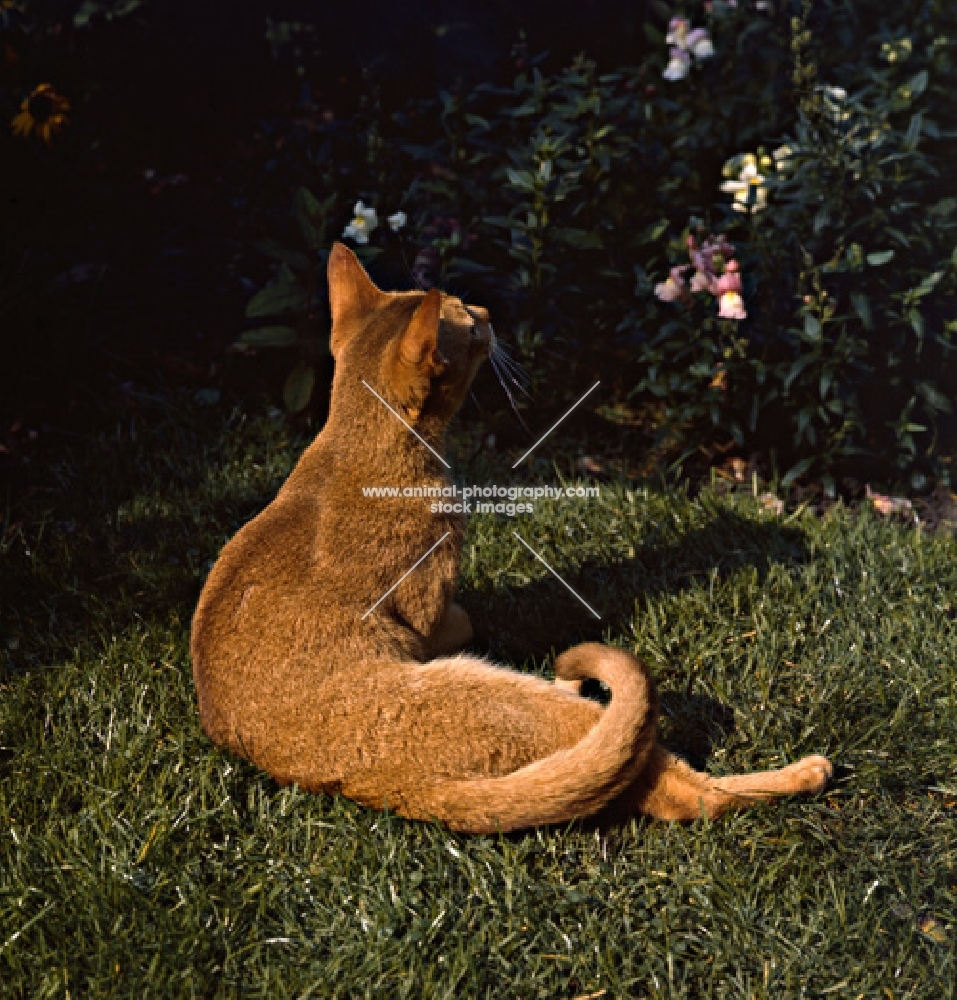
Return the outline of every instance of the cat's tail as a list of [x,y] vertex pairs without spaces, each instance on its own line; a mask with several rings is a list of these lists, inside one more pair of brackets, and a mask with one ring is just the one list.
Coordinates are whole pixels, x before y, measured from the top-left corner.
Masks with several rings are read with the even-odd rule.
[[655,741],[657,725],[657,696],[648,669],[630,653],[596,643],[585,643],[569,649],[556,660],[555,669],[558,679],[572,681],[592,678],[606,683],[613,695],[596,724],[578,743],[501,777],[482,779],[447,779],[430,784],[424,801],[416,803],[429,815],[462,832],[490,833],[564,822],[592,815],[615,799],[645,767]]

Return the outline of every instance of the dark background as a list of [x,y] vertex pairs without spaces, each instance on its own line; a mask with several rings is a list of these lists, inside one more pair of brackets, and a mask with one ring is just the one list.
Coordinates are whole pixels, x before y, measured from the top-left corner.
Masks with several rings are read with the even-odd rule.
[[[8,119],[34,86],[47,80],[71,100],[70,125],[47,147],[0,130],[0,431],[8,456],[24,450],[27,439],[58,425],[87,421],[123,401],[123,384],[163,380],[205,383],[219,376],[250,290],[243,274],[260,265],[248,259],[264,157],[261,123],[291,113],[304,93],[335,117],[351,113],[368,77],[378,81],[385,106],[512,72],[524,53],[549,52],[547,63],[558,65],[584,50],[605,66],[628,61],[643,22],[645,4],[612,0],[590,4],[536,1],[459,3],[294,3],[154,2],[118,19],[96,18],[84,29],[72,26],[75,3],[42,5],[38,25],[26,33],[14,20],[3,33],[2,87],[17,102],[5,109]],[[302,22],[303,45],[274,55],[267,38],[267,20]]]

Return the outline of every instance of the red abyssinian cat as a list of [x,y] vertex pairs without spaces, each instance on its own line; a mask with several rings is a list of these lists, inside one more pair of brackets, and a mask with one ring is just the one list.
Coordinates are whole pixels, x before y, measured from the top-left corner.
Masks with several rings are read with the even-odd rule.
[[[657,702],[647,667],[623,650],[588,642],[557,657],[554,683],[454,652],[472,637],[468,616],[453,600],[464,527],[462,516],[431,514],[429,500],[365,498],[362,486],[447,486],[446,467],[369,389],[373,389],[440,455],[448,426],[494,340],[486,311],[439,292],[385,293],[376,288],[350,250],[337,243],[328,264],[335,371],[329,419],[272,502],[226,545],[208,577],[193,621],[191,649],[202,724],[212,740],[251,760],[279,780],[317,792],[340,793],[372,807],[388,807],[405,817],[438,820],[457,830],[488,833],[593,816],[642,812],[666,819],[691,819],[791,793],[820,791],[833,771],[825,757],[810,756],[779,770],[715,778],[695,771],[656,742]],[[607,708],[578,695],[580,682],[595,677],[612,689]],[[415,571],[403,576],[444,535],[445,539]],[[402,577],[402,582],[369,613],[369,609]]]

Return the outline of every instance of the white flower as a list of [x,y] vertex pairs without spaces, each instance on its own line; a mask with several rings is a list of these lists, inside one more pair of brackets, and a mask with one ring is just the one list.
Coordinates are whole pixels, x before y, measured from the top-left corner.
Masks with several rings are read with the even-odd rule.
[[737,179],[729,180],[721,184],[720,190],[734,195],[733,207],[735,211],[752,213],[764,209],[767,204],[767,189],[764,176],[758,172],[756,156],[748,154],[740,159],[740,169]]
[[670,46],[669,61],[663,75],[666,80],[673,81],[684,79],[689,73],[693,55],[696,60],[711,58],[714,54],[714,47],[707,30],[703,28],[691,29],[690,21],[677,15],[670,20],[666,41]]
[[794,150],[789,145],[782,145],[773,151],[772,156],[777,169],[787,169],[787,163],[794,154]]
[[356,202],[354,209],[354,218],[343,230],[343,237],[353,239],[356,243],[363,244],[368,243],[371,232],[378,227],[378,216],[374,207],[367,207],[361,200]]
[[848,120],[852,116],[847,107],[847,91],[842,87],[827,85],[821,85],[816,88],[817,93],[821,95],[824,111],[832,121],[836,123]]
[[690,32],[685,40],[684,46],[699,60],[707,59],[714,55],[714,49],[713,44],[706,29],[702,28],[697,28]]
[[747,315],[742,297],[737,291],[726,291],[720,296],[719,303],[719,317],[728,319],[741,320],[745,319]]
[[399,211],[391,215],[387,219],[389,226],[393,231],[397,231],[407,225],[407,214],[401,211]]
[[681,299],[685,293],[683,280],[671,276],[664,282],[656,285],[654,291],[658,299],[665,302],[671,302]]
[[664,79],[671,81],[677,81],[685,78],[690,71],[691,63],[691,58],[687,51],[679,48],[672,48],[670,52],[670,58],[663,75]]

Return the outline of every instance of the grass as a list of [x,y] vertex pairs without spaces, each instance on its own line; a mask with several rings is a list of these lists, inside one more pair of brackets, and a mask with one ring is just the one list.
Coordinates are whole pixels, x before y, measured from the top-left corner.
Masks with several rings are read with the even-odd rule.
[[[552,829],[505,837],[468,837],[285,788],[209,744],[198,725],[187,651],[188,623],[203,575],[222,542],[270,498],[302,446],[279,419],[246,418],[178,397],[145,405],[146,420],[98,437],[76,437],[51,448],[36,491],[7,512],[0,568],[0,991],[2,997],[511,997],[943,998],[957,996],[957,542],[861,510],[771,516],[748,497],[605,483],[600,499],[542,504],[531,518],[474,519],[464,561],[462,598],[478,628],[475,647],[530,670],[546,670],[549,653],[584,638],[603,637],[634,649],[654,666],[663,696],[665,741],[716,773],[778,765],[810,752],[829,753],[839,769],[831,790],[710,823],[676,826],[637,821],[614,830]],[[604,616],[598,623],[510,536],[514,527]],[[460,471],[463,479],[507,483],[507,462],[485,454]],[[542,462],[531,474],[554,484],[557,473]]]

